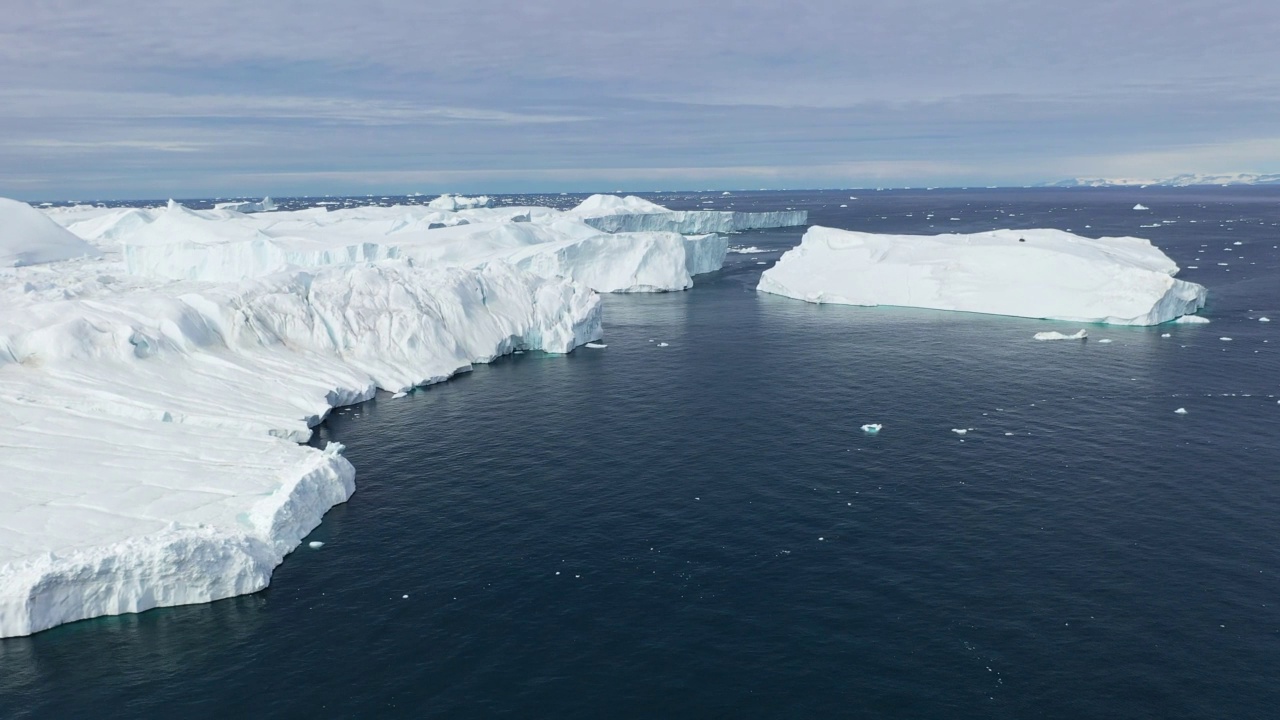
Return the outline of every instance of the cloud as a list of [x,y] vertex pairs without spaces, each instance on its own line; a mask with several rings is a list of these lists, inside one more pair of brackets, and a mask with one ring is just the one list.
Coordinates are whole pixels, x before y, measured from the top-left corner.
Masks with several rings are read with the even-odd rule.
[[[173,194],[200,194],[211,177],[331,173],[332,190],[357,175],[431,168],[453,172],[523,172],[532,189],[541,170],[578,171],[584,184],[604,171],[649,182],[643,168],[740,168],[743,180],[769,177],[762,168],[829,168],[805,177],[839,177],[838,166],[872,179],[878,162],[913,184],[1018,182],[1058,178],[1067,167],[1130,163],[1251,162],[1258,171],[1280,170],[1273,157],[1231,155],[1233,145],[1269,135],[1280,106],[1280,3],[1222,0],[1210,9],[1198,0],[1087,0],[1056,4],[1006,0],[900,0],[890,3],[777,0],[651,0],[643,5],[576,0],[500,1],[449,6],[405,0],[286,0],[272,1],[101,0],[91,3],[33,3],[0,19],[0,166],[39,168],[56,188],[108,176],[112,192],[173,182]],[[1196,146],[1201,154],[1169,153]]]

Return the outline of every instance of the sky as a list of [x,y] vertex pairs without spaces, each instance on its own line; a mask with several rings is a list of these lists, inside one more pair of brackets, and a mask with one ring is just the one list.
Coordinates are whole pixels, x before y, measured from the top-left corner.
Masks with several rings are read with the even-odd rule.
[[1025,185],[1074,177],[1160,177],[1183,173],[1280,172],[1280,4],[1272,0],[843,0],[655,0],[621,3],[606,0],[340,1],[30,0],[0,13],[0,196],[37,200],[396,193]]

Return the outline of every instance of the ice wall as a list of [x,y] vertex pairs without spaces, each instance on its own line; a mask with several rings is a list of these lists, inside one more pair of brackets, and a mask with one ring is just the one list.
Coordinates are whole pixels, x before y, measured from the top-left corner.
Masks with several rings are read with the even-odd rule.
[[0,464],[0,636],[23,635],[76,619],[214,599],[262,589],[277,564],[317,524],[329,507],[350,497],[353,472],[337,447],[324,451],[297,445],[332,407],[369,399],[377,387],[395,391],[437,381],[519,348],[563,352],[601,336],[599,295],[566,280],[543,278],[500,262],[477,269],[427,269],[391,262],[273,275],[239,284],[174,286],[87,300],[37,303],[0,317],[0,418],[6,445]]
[[1173,278],[1178,266],[1147,240],[1129,237],[1092,239],[1057,230],[1002,230],[966,235],[910,236],[874,234],[815,227],[808,229],[800,245],[784,254],[777,264],[763,273],[757,290],[817,303],[904,306],[1084,322],[1153,326],[1196,311],[1205,304],[1205,287]]

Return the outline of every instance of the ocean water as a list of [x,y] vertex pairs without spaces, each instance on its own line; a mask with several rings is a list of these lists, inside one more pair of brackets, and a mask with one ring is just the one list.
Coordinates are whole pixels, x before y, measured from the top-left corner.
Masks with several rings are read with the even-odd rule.
[[[738,234],[726,267],[682,293],[606,297],[606,349],[512,356],[396,401],[386,396],[338,412],[320,428],[315,442],[342,441],[357,469],[357,493],[309,537],[327,544],[290,555],[263,593],[215,603],[86,621],[0,643],[0,718],[142,717],[629,717],[1271,718],[1280,697],[1280,189],[1251,188],[1111,189],[659,194],[669,207],[807,208],[814,223],[872,231],[923,233],[1054,226],[1086,234],[1149,236],[1210,291],[1207,324],[1138,328],[1090,326],[1088,342],[1034,342],[1037,330],[1075,331],[1079,325],[908,309],[817,306],[754,292],[759,273],[799,240],[800,229]],[[871,421],[885,426],[875,437],[858,429]]]

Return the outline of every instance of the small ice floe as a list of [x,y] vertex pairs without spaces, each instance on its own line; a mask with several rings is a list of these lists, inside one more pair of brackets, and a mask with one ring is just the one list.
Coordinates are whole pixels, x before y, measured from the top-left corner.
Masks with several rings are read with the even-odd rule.
[[1162,338],[1170,338],[1172,334],[1168,333],[1163,333],[1159,336]]
[[1174,410],[1175,414],[1184,415],[1188,412],[1185,408],[1181,407]]
[[608,347],[608,344],[593,342],[589,342],[585,343],[585,347],[593,349],[603,349]]
[[312,541],[308,543],[308,547],[312,549],[319,549],[323,547],[325,543],[321,541]]
[[1039,332],[1034,335],[1034,339],[1039,341],[1058,340],[1066,340],[1087,339],[1088,335],[1086,329],[1081,329],[1070,335],[1054,331]]
[[1110,339],[1105,338],[1098,341],[1101,344],[1108,344],[1112,342],[1112,340]]
[[1133,210],[1138,211],[1143,211],[1151,209],[1141,203],[1137,203],[1133,208]]
[[869,424],[865,424],[861,426],[862,431],[868,434],[877,434],[882,428],[882,424],[876,423],[871,423]]
[[768,263],[764,261],[759,261],[755,264],[760,265],[765,265]]
[[657,347],[667,347],[670,345],[666,342],[659,342],[661,343],[657,343]]
[[1183,315],[1172,321],[1177,324],[1206,324],[1210,322],[1207,318],[1195,315]]
[[1224,336],[1219,338],[1220,341],[1224,341],[1228,342],[1233,340],[1233,338]]
[[951,430],[952,432],[962,436],[967,434],[970,429],[966,428],[952,428]]
[[398,391],[392,395],[392,399],[399,399],[407,396],[409,394],[404,391]]
[[1264,317],[1258,317],[1258,322],[1269,322],[1271,321],[1269,317],[1262,316]]

